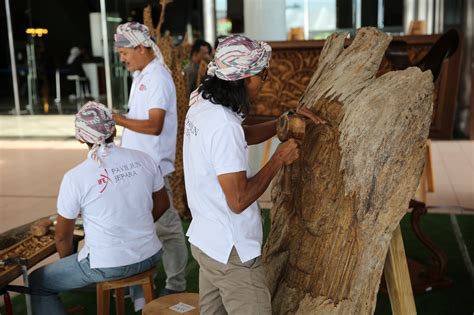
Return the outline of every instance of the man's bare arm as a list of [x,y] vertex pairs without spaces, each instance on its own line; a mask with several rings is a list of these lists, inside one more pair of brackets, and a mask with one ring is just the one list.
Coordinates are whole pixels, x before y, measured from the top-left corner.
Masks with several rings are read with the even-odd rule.
[[136,132],[145,134],[154,135],[160,135],[162,131],[164,123],[164,119],[166,114],[166,110],[154,108],[149,110],[149,119],[145,120],[130,119],[120,114],[114,113],[113,117],[117,125],[119,125]]
[[278,172],[284,165],[288,165],[294,162],[299,156],[298,144],[293,138],[279,145],[279,146],[271,158],[263,168],[254,176],[248,179],[245,171],[220,175],[218,176],[218,180],[223,191],[228,205],[231,210],[238,214],[242,212],[260,197],[268,187],[271,181]]
[[57,223],[55,229],[55,235],[56,249],[61,259],[62,258],[67,257],[73,253],[73,235],[75,223],[75,219],[67,219],[58,214]]
[[165,187],[162,188],[162,189],[156,192],[154,192],[152,197],[153,199],[153,217],[155,223],[170,206],[170,203],[167,192]]
[[269,139],[275,135],[277,131],[277,123],[278,119],[277,119],[266,122],[252,125],[242,125],[244,132],[246,141],[248,145],[258,144],[265,141]]

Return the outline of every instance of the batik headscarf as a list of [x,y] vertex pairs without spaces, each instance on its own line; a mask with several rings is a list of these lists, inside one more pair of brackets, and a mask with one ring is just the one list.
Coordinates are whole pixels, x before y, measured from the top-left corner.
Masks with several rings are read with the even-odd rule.
[[114,37],[115,43],[115,48],[134,48],[140,45],[147,47],[151,47],[154,52],[156,57],[163,66],[169,71],[170,71],[164,61],[163,56],[159,48],[152,37],[150,36],[148,27],[144,25],[137,22],[127,22],[127,23],[119,25],[116,30]]
[[107,154],[107,144],[104,142],[113,135],[115,130],[115,121],[113,120],[112,113],[109,109],[102,104],[90,101],[83,106],[76,115],[75,124],[75,137],[79,140],[93,145],[90,151],[91,158],[97,162],[101,167],[103,160]]
[[258,74],[265,68],[268,67],[271,56],[271,47],[266,43],[262,41],[256,41],[241,35],[231,35],[221,40],[218,45],[215,54],[214,59],[209,63],[207,73],[210,76],[216,76],[220,79],[227,81],[234,81]]

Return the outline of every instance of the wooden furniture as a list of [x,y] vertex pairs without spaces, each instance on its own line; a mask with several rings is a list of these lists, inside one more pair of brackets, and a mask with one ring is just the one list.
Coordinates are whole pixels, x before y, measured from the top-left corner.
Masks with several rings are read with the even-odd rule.
[[[0,234],[0,260],[11,258],[25,259],[27,262],[27,269],[29,269],[46,258],[56,253],[56,248],[54,236],[54,231],[42,236],[33,236],[30,231],[35,222],[48,218],[45,217],[12,229]],[[5,288],[10,282],[23,275],[20,266],[15,265],[0,266],[0,288]],[[78,244],[84,237],[75,234],[73,238],[74,250],[76,253]]]
[[110,307],[110,291],[115,289],[116,299],[116,314],[121,315],[125,314],[124,305],[124,288],[135,285],[142,285],[144,293],[144,298],[147,303],[153,300],[154,296],[153,281],[153,277],[155,270],[154,266],[152,269],[136,275],[127,278],[116,280],[96,283],[97,299],[97,315],[108,315]]
[[[0,294],[4,296],[5,306],[7,315],[13,313],[8,291],[25,293],[26,309],[28,314],[31,314],[31,302],[28,292],[28,269],[56,252],[54,232],[48,229],[51,222],[48,218],[43,218],[37,221],[28,223],[0,234]],[[74,252],[77,252],[78,242],[83,239],[83,236],[74,235],[73,242]],[[23,286],[14,285],[10,285],[11,281],[23,275]],[[40,227],[36,224],[40,222],[46,223],[45,221],[49,222]]]
[[[269,69],[269,75],[255,104],[249,116],[249,121],[263,121],[274,118],[291,109],[295,109],[298,102],[318,65],[319,57],[325,41],[321,40],[312,41],[305,41],[268,42],[272,48],[272,58]],[[429,139],[451,139],[454,126],[455,107],[459,83],[462,52],[462,41],[456,53],[445,62],[435,86],[434,107]],[[414,64],[424,56],[439,37],[439,35],[414,35],[412,36],[394,36],[377,73],[378,76],[395,69],[393,55]],[[346,47],[350,44],[351,40],[346,40]]]
[[[165,315],[173,315],[180,314],[195,315],[199,315],[199,293],[179,293],[177,294],[173,294],[161,297],[150,302],[151,303],[146,304],[142,312],[143,315],[152,315],[156,314]],[[182,303],[195,307],[192,310],[182,313],[177,312],[169,308],[177,304]]]
[[[29,236],[17,243],[3,250],[0,250],[0,259],[13,258],[22,258],[27,260],[27,267],[28,269],[35,265],[44,259],[55,253],[56,251],[54,235],[48,235],[41,238],[41,242],[38,237]],[[11,282],[22,275],[22,271],[20,265],[7,265],[9,266],[0,267],[0,288],[6,287]],[[13,252],[16,254],[8,254]],[[16,253],[18,250],[18,256]]]
[[413,290],[416,293],[421,293],[433,290],[433,289],[450,287],[453,283],[451,279],[447,277],[447,268],[448,258],[445,252],[425,234],[421,227],[420,223],[422,216],[427,214],[427,208],[425,203],[414,200],[410,200],[410,208],[412,208],[411,219],[410,219],[412,228],[416,237],[431,254],[431,259],[429,263],[423,264],[413,259],[408,258],[408,262]]

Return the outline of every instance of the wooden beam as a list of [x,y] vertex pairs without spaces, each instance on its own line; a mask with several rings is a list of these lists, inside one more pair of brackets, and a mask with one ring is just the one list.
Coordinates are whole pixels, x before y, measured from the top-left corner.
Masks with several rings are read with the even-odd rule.
[[385,263],[384,274],[388,291],[393,315],[404,315],[408,314],[412,315],[416,314],[416,308],[413,295],[407,263],[400,226],[397,226],[393,234],[389,249]]

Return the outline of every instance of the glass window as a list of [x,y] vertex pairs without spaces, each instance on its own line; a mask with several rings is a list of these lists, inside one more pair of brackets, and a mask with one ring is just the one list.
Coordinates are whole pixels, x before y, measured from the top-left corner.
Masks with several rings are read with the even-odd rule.
[[373,26],[378,27],[387,32],[402,32],[403,28],[403,4],[398,0],[286,0],[286,24],[289,39],[324,39],[335,31],[353,31],[357,28],[363,26]]
[[336,28],[336,0],[309,0],[308,11],[309,9],[309,39],[323,39],[330,35]]

